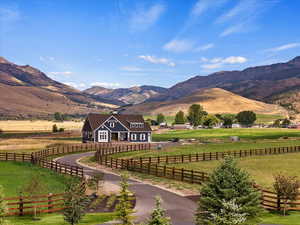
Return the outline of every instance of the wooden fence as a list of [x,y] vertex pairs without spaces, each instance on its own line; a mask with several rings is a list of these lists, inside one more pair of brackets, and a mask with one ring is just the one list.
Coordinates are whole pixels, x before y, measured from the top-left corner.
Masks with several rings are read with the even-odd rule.
[[8,215],[17,215],[21,216],[30,214],[41,213],[48,213],[60,211],[64,209],[63,196],[65,194],[46,194],[48,195],[30,196],[23,196],[21,195],[17,197],[8,198],[4,198],[7,203],[8,209]]
[[[239,150],[235,151],[217,152],[199,153],[193,154],[171,155],[152,157],[145,157],[133,158],[132,160],[136,161],[142,164],[171,164],[184,163],[204,161],[209,161],[223,159],[227,156],[232,156],[236,158],[239,158],[255,156],[261,156],[292,153],[300,152],[300,146],[292,146],[290,147],[285,147],[269,148],[261,149]],[[110,155],[122,152],[126,152],[131,150],[112,148],[102,152],[101,150],[97,151],[96,155],[95,155],[99,162],[101,160],[100,158],[106,155]]]
[[0,153],[0,161],[11,161],[28,162],[32,162],[32,155],[30,154],[15,153],[1,152]]

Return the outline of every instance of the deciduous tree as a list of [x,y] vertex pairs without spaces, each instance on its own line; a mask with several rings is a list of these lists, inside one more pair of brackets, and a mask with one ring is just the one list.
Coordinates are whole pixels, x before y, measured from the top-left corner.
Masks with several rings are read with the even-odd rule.
[[185,116],[183,111],[179,111],[175,116],[175,124],[184,124],[185,122]]
[[243,111],[239,113],[238,112],[236,119],[237,117],[237,121],[241,124],[245,126],[249,126],[253,125],[256,120],[256,114],[252,111]]
[[157,119],[156,120],[158,124],[160,124],[164,122],[165,122],[165,116],[161,113],[157,115]]
[[287,207],[289,202],[295,200],[299,194],[300,182],[295,176],[286,176],[282,174],[278,174],[274,176],[275,181],[273,185],[278,197],[283,200],[284,207],[283,208],[283,215],[286,215]]
[[200,105],[198,104],[194,104],[190,106],[188,114],[188,117],[187,117],[191,125],[196,126],[200,125],[202,117],[207,115],[207,112],[202,109],[204,108]]

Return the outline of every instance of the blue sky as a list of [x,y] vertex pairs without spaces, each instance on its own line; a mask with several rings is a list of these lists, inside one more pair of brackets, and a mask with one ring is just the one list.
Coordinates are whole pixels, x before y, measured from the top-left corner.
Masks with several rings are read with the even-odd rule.
[[168,87],[196,75],[206,75],[217,71],[242,69],[248,67],[286,61],[300,54],[300,1],[296,0],[0,0],[0,55],[17,64],[28,64],[40,69],[52,78],[61,82],[69,84],[79,89],[84,89],[94,85],[99,85],[115,88],[146,84]]

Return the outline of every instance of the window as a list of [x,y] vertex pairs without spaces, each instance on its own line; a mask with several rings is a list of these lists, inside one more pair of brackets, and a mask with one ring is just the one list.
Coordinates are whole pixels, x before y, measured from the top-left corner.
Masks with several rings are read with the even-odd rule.
[[140,140],[145,141],[146,139],[146,134],[142,133],[144,134],[140,134]]
[[143,128],[144,126],[144,124],[143,123],[133,122],[131,124],[130,122],[130,127],[133,128]]
[[131,140],[133,141],[137,140],[137,134],[131,134]]
[[107,142],[108,140],[108,131],[99,131],[98,135],[99,139],[98,137],[99,141],[100,142]]
[[109,126],[112,128],[116,127],[115,126],[115,122],[109,122]]

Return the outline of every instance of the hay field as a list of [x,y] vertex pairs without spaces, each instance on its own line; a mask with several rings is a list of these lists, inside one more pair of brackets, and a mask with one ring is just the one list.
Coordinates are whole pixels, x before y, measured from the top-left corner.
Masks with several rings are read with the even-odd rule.
[[18,131],[22,132],[27,131],[52,131],[52,127],[54,123],[55,124],[60,128],[65,128],[65,130],[78,130],[82,128],[83,124],[83,122],[70,121],[58,122],[55,121],[37,120],[32,121],[28,120],[9,120],[5,121],[0,121],[0,129],[5,132]]

